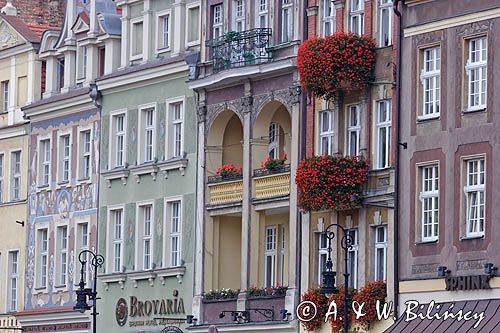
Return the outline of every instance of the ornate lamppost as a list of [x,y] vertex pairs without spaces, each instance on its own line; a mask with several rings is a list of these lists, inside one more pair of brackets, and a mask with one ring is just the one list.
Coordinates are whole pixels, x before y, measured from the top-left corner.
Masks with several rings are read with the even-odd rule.
[[325,233],[328,240],[328,257],[326,263],[326,269],[322,273],[322,284],[320,288],[320,292],[326,295],[337,294],[338,290],[335,285],[336,273],[333,269],[333,263],[331,259],[332,246],[332,242],[335,238],[335,233],[332,229],[335,227],[339,228],[342,232],[341,244],[340,245],[342,250],[344,250],[344,298],[345,296],[343,313],[344,325],[344,333],[348,332],[349,325],[348,316],[349,311],[348,296],[349,273],[348,272],[348,250],[352,247],[353,241],[352,237],[345,228],[338,224],[331,224],[326,228]]
[[[97,272],[98,268],[102,267],[104,261],[104,257],[93,252],[89,250],[84,250],[79,253],[78,259],[81,264],[81,278],[79,284],[79,288],[80,289],[76,290],[77,298],[76,304],[74,305],[73,309],[82,313],[90,309],[87,299],[93,302],[92,310],[93,324],[93,332],[96,333],[96,319],[98,314],[96,310],[96,302],[99,298],[97,296]],[[85,288],[85,273],[87,262],[92,266],[94,271],[93,282],[93,288]],[[87,255],[87,254],[90,254],[90,260]]]

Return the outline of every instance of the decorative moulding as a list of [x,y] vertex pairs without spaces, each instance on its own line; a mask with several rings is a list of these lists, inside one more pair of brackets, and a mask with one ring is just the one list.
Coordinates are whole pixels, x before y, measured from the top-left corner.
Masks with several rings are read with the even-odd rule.
[[133,285],[135,289],[136,287],[137,289],[138,283],[137,281],[144,280],[148,280],[150,285],[150,286],[154,286],[154,281],[157,276],[157,273],[153,271],[142,271],[138,272],[130,273],[128,275],[129,279],[133,281]]
[[109,189],[112,185],[112,181],[115,180],[120,179],[125,186],[127,183],[127,178],[129,177],[130,171],[127,169],[121,169],[119,170],[115,170],[111,171],[103,172],[101,174],[106,182],[106,183]]
[[118,273],[114,274],[100,275],[99,278],[104,285],[106,291],[110,289],[109,288],[108,284],[113,283],[118,283],[121,289],[124,289],[124,284],[127,278],[126,274],[121,273]]

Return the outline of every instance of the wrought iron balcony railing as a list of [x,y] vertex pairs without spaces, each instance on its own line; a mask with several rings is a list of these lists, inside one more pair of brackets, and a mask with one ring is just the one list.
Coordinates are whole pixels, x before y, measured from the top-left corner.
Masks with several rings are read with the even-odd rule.
[[272,33],[271,28],[258,28],[240,32],[231,31],[226,33],[218,38],[206,41],[206,46],[212,49],[212,55],[211,59],[213,63],[213,69],[214,73],[226,69],[268,62],[272,60],[272,53],[269,49]]

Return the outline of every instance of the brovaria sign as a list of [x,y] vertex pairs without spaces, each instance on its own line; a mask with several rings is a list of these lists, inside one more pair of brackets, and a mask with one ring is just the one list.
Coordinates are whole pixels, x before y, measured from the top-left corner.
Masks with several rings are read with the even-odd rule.
[[[124,326],[127,322],[128,317],[130,317],[129,326],[157,326],[158,324],[155,317],[181,314],[185,314],[184,303],[182,298],[177,297],[178,295],[177,291],[174,291],[173,298],[167,298],[147,300],[141,300],[134,296],[130,296],[128,304],[124,298],[120,298],[117,302],[116,307],[116,320],[119,326]],[[146,317],[154,317],[152,318],[144,318]]]

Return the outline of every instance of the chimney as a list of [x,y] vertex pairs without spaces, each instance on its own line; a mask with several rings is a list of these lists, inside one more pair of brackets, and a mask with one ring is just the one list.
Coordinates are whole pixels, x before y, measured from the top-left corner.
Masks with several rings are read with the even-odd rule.
[[7,4],[2,8],[0,12],[6,15],[11,16],[16,16],[17,14],[17,10],[12,3],[12,0],[7,0]]

